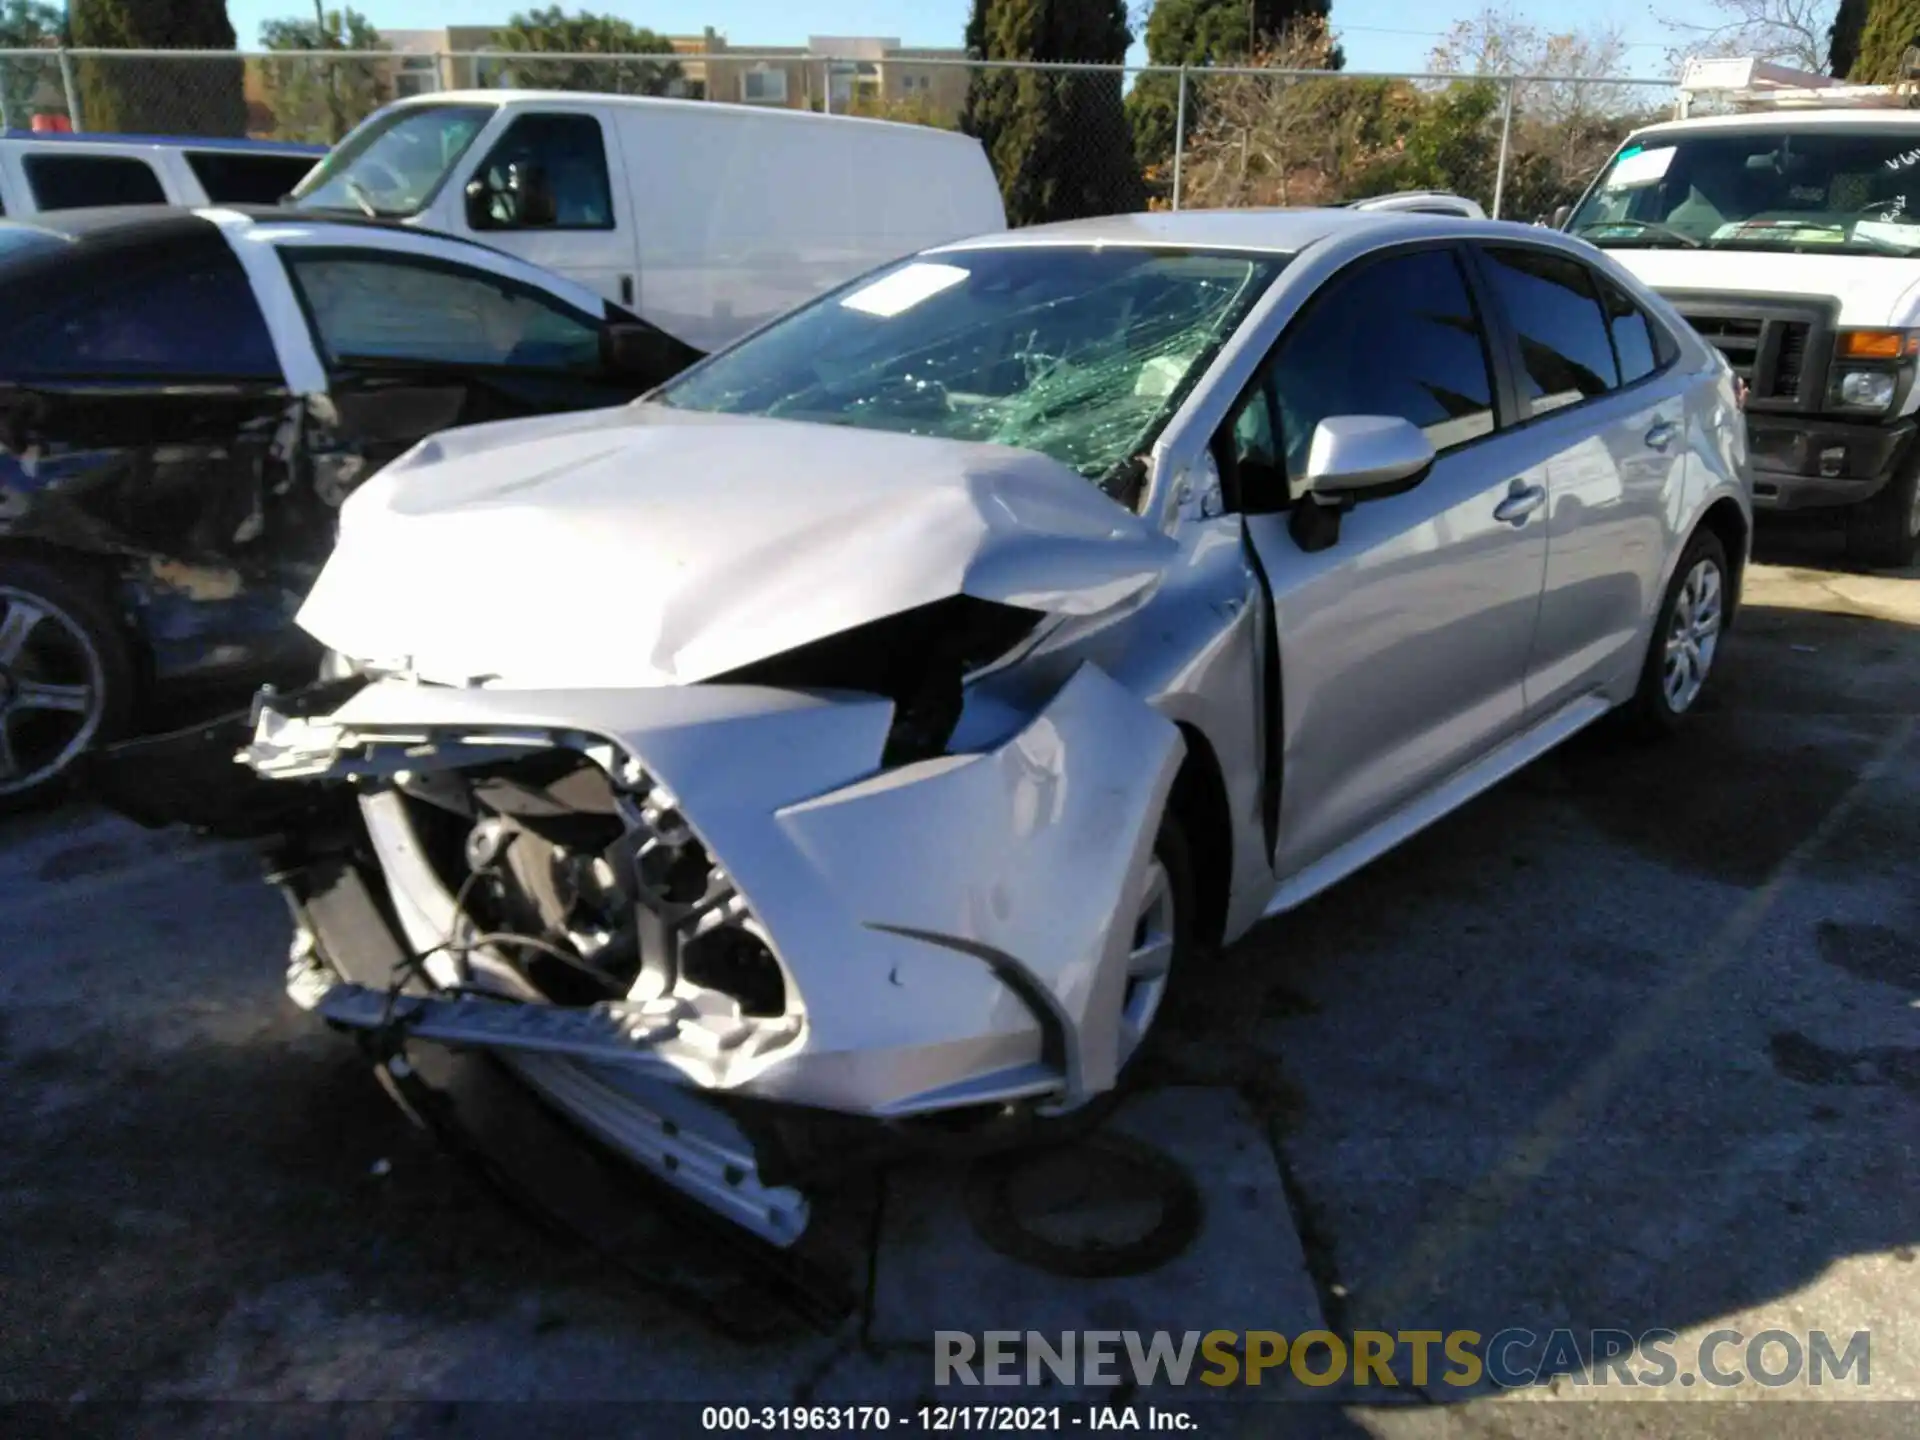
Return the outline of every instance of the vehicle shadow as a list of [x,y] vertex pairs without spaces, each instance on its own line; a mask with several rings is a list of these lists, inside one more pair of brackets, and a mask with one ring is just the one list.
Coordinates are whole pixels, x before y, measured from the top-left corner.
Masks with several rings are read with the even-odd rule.
[[[1603,727],[1552,755],[1359,875],[1238,944],[1182,1005],[1175,1022],[1189,1050],[1287,1097],[1273,1112],[1321,1280],[1338,1299],[1332,1328],[1572,1331],[1575,1344],[1546,1358],[1544,1372],[1574,1375],[1594,1356],[1592,1332],[1829,1327],[1839,1354],[1852,1330],[1910,1326],[1886,1297],[1913,1293],[1920,1228],[1920,1052],[1911,1023],[1920,987],[1920,625],[1755,603],[1728,646],[1718,694],[1682,736],[1650,748]],[[1914,1385],[1893,1354],[1874,1353],[1879,1384]],[[1464,1398],[1488,1387],[1431,1385],[1428,1399]]]

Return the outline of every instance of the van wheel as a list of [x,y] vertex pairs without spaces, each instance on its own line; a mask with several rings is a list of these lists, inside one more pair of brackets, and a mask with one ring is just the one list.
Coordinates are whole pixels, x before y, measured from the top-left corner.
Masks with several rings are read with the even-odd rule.
[[0,559],[0,810],[13,810],[47,800],[69,780],[76,761],[93,746],[120,733],[131,711],[136,676],[125,630],[104,595],[84,578],[41,560]]
[[1920,461],[1910,462],[1903,473],[1868,500],[1846,511],[1846,551],[1849,561],[1870,568],[1899,569],[1913,565],[1920,550]]
[[1711,676],[1724,636],[1730,591],[1728,564],[1724,547],[1717,536],[1703,528],[1689,542],[1669,584],[1643,665],[1639,687],[1626,709],[1630,724],[1644,736],[1655,738],[1675,732],[1695,708]]

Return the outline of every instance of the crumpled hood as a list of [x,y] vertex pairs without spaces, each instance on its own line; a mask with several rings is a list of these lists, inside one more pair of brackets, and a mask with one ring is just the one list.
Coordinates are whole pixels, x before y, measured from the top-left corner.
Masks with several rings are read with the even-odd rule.
[[1095,614],[1155,584],[1174,544],[1068,467],[1029,451],[828,426],[684,412],[652,404],[476,427],[436,436],[370,479],[342,507],[337,546],[297,619],[321,643],[357,661],[402,664],[421,678],[456,684],[487,676],[506,686],[644,687],[696,682],[890,614],[958,594],[1057,613]]

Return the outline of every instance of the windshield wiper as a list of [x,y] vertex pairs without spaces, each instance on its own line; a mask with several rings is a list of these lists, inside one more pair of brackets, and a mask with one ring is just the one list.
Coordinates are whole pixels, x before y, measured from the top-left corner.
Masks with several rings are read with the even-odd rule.
[[383,213],[373,202],[364,184],[351,175],[342,178],[343,187],[368,218],[378,219],[383,217]]
[[1615,229],[1626,226],[1634,227],[1641,235],[1655,235],[1672,240],[1691,248],[1701,248],[1701,241],[1695,237],[1659,222],[1631,219],[1596,223],[1584,227],[1572,233],[1583,239],[1593,232]]

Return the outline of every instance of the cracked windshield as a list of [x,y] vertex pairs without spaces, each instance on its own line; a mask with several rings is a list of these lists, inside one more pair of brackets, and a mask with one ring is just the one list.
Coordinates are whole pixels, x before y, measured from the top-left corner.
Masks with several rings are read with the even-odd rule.
[[653,398],[676,408],[838,424],[1033,449],[1106,484],[1150,442],[1284,263],[1282,257],[1111,248],[1026,247],[951,253],[912,261],[816,303],[674,382]]
[[1911,130],[1823,129],[1799,133],[1779,130],[1721,131],[1668,140],[1655,135],[1622,151],[1572,219],[1573,232],[1604,248],[1788,249],[1795,252],[1908,255],[1920,249],[1920,153]]

